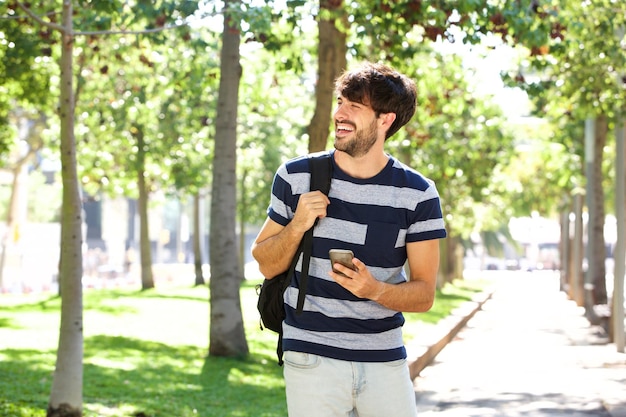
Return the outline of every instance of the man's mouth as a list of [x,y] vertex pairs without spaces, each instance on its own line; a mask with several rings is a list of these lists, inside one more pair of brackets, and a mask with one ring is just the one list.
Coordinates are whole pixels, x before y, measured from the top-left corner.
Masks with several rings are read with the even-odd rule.
[[351,133],[355,131],[355,126],[349,123],[336,123],[336,134],[340,136],[343,136]]

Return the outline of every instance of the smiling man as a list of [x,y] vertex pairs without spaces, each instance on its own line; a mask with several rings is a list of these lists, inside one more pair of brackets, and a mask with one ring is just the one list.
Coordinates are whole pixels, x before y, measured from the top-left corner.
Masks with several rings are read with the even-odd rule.
[[[319,219],[315,227],[306,298],[302,315],[295,314],[300,272],[300,262],[285,295],[286,318],[283,324],[284,373],[289,417],[372,416],[413,417],[417,415],[413,387],[410,379],[402,337],[403,312],[423,312],[429,310],[434,300],[439,258],[438,240],[446,236],[438,192],[433,182],[384,151],[384,142],[411,119],[416,109],[416,86],[411,79],[383,64],[366,63],[341,75],[336,82],[337,104],[334,114],[335,132],[334,149],[331,153],[333,171],[329,196],[309,189],[310,175],[306,156],[293,159],[280,166],[274,179],[268,217],[253,245],[252,252],[264,276],[269,278],[287,270],[305,232]],[[353,270],[338,263],[330,265],[329,249],[347,249],[354,253]]]

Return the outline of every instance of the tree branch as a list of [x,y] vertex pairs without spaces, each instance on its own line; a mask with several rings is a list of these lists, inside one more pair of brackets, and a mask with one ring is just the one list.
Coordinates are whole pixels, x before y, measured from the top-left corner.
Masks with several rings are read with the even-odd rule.
[[[0,15],[0,20],[14,20],[23,19],[25,18],[21,15],[2,15],[1,17]],[[49,17],[60,13],[58,12],[50,11],[52,12],[49,12],[42,16]]]
[[[74,36],[84,36],[107,35],[135,35],[155,33],[178,28],[190,25],[191,21],[185,20],[182,23],[149,29],[137,30],[112,30],[90,31],[81,31],[77,32],[73,31],[70,35]],[[17,5],[31,18],[41,25],[57,30],[65,34],[67,30],[62,26],[52,22],[45,21],[31,10],[19,1],[16,1]],[[212,16],[212,14],[207,14],[196,20],[199,22],[205,18]]]
[[138,30],[112,30],[92,31],[88,31],[74,32],[74,35],[79,36],[107,35],[132,35],[141,34],[156,33],[189,25],[189,22],[186,21],[182,23],[174,25],[170,25],[157,28]]
[[170,25],[165,25],[165,26],[156,28],[139,30],[112,30],[90,31],[86,31],[74,32],[74,35],[79,36],[112,35],[139,35],[143,34],[156,33],[168,30],[175,29],[186,26],[188,26],[193,23],[198,23],[205,19],[205,18],[215,16],[215,14],[205,14],[191,21],[189,19],[185,19],[182,23]]
[[66,28],[61,25],[55,24],[57,23],[48,22],[44,20],[33,12],[27,7],[19,1],[16,1],[17,5],[30,17],[40,24],[47,27],[57,30],[64,34],[66,33]]

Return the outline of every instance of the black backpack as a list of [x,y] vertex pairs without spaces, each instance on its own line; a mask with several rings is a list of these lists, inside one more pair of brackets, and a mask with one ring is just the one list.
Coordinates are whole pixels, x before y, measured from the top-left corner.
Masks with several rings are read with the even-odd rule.
[[[300,254],[303,253],[302,269],[300,279],[296,314],[302,314],[307,285],[313,235],[313,229],[316,223],[308,230],[303,237],[288,270],[270,279],[265,279],[262,284],[256,286],[259,297],[257,304],[257,308],[261,316],[261,331],[264,327],[279,334],[277,349],[278,364],[282,366],[283,362],[282,337],[282,323],[286,316],[283,295],[285,291],[289,286]],[[311,174],[310,185],[310,191],[319,190],[328,196],[332,174],[332,163],[330,153],[325,152],[309,155],[308,161]]]

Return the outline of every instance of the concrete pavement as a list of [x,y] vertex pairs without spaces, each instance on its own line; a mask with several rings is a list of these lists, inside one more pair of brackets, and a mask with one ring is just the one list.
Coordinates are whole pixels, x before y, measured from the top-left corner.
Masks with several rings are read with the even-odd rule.
[[[514,417],[519,416],[540,417],[577,416],[626,417],[626,354],[618,353],[614,345],[607,342],[606,335],[599,329],[590,325],[583,315],[584,311],[559,291],[559,273],[545,272],[519,272],[499,271],[493,290],[484,297],[468,305],[468,309],[452,321],[437,326],[439,330],[426,336],[431,350],[422,346],[409,348],[410,365],[420,373],[414,380],[419,417]],[[471,317],[458,329],[453,328],[467,316]],[[441,346],[433,351],[437,340]]]

